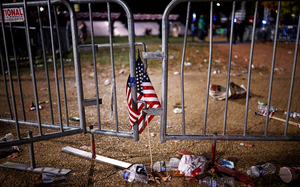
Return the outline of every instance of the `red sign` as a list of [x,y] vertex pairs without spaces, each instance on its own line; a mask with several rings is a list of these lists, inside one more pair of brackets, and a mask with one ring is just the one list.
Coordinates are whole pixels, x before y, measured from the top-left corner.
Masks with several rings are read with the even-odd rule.
[[[5,22],[20,22],[24,21],[24,19],[23,8],[21,7],[19,8],[9,8],[3,9],[4,19]],[[0,20],[1,22],[1,18]]]

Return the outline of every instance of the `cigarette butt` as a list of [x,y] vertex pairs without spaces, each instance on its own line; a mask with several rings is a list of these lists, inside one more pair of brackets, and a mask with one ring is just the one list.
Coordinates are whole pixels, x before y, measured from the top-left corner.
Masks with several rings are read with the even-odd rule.
[[247,147],[253,147],[254,145],[250,143],[244,145]]

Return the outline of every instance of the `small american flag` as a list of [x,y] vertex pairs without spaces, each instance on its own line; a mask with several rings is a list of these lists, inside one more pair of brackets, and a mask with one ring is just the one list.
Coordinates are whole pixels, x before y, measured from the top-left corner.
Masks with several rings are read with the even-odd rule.
[[[161,108],[161,106],[154,89],[150,80],[146,72],[144,72],[144,67],[140,57],[139,55],[138,58],[136,62],[136,77],[135,79],[129,76],[127,82],[126,91],[128,108],[129,118],[131,128],[133,127],[134,123],[138,120],[139,129],[139,133],[140,135],[143,131],[143,121],[144,117],[142,114],[142,109],[144,108],[145,104],[141,103],[137,103],[138,111],[135,111],[132,107],[131,88],[136,82],[137,88],[137,100],[142,100],[146,102],[147,104],[147,108]],[[149,123],[150,123],[154,116],[153,115],[148,118]],[[148,125],[146,120],[145,124],[145,128]]]

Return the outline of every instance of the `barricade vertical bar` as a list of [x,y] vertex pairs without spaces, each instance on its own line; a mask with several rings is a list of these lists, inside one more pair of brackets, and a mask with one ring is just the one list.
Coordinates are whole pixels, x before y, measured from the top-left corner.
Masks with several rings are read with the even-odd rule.
[[39,19],[40,33],[41,37],[41,41],[43,52],[44,63],[46,76],[48,92],[49,104],[50,110],[51,122],[52,126],[54,123],[53,115],[52,102],[51,92],[49,78],[48,65],[46,57],[46,50],[45,46],[44,35],[42,21],[40,14],[40,9],[39,11],[40,7],[38,6],[37,5],[37,10]]
[[272,89],[273,79],[275,63],[276,56],[277,42],[278,34],[278,30],[280,15],[281,1],[278,1],[278,6],[276,22],[276,26],[274,40],[273,55],[272,60],[271,71],[269,87],[268,101],[267,106],[267,110],[265,126],[265,131],[264,135],[266,136],[267,134],[268,128],[269,112],[271,99]]
[[235,1],[233,1],[232,8],[231,24],[230,37],[230,46],[229,53],[228,66],[227,77],[226,90],[225,107],[224,117],[223,130],[223,135],[227,134],[226,133],[226,127],[227,115],[228,103],[229,87],[230,77],[231,65],[232,49],[233,31],[233,27],[235,15]]
[[182,115],[182,134],[185,135],[185,115],[184,92],[184,63],[186,47],[186,43],[188,30],[189,21],[190,7],[191,2],[188,2],[186,18],[184,38],[183,50],[182,54],[181,69],[181,97]]
[[14,58],[16,69],[17,76],[19,89],[20,94],[21,108],[22,108],[23,120],[26,121],[26,117],[24,107],[23,95],[22,90],[21,81],[19,71],[18,64],[17,60],[16,49],[14,41],[14,37],[13,33],[12,24],[10,23],[9,22],[11,37],[13,50]]
[[54,25],[52,24],[51,7],[50,0],[48,0],[48,11],[49,15],[50,31],[51,38],[52,52],[53,63],[54,69],[55,79],[56,87],[57,101],[58,109],[59,119],[59,123],[61,128],[59,129],[63,132],[64,131],[63,128],[61,112],[60,94],[59,90],[59,86],[57,70],[56,60],[55,51],[54,43],[53,28],[50,26]]
[[253,54],[255,35],[256,24],[257,14],[258,1],[256,1],[255,6],[254,18],[253,25],[251,40],[251,44],[249,61],[248,72],[247,88],[246,103],[245,115],[244,130],[244,134],[242,135],[246,136],[247,130],[247,124],[248,114],[249,104],[250,88],[251,76],[252,64],[253,58]]
[[211,1],[210,6],[210,36],[209,53],[209,61],[208,70],[206,92],[205,110],[204,117],[203,135],[206,135],[207,115],[208,108],[209,92],[210,87],[211,69],[212,60],[213,46],[213,38],[212,34],[213,18],[213,1]]
[[[8,71],[9,80],[11,93],[13,109],[14,113],[15,123],[17,135],[17,138],[20,139],[20,135],[18,119],[17,111],[16,107],[15,98],[13,82],[11,72],[9,58],[6,39],[5,27],[4,20],[4,16],[1,16],[1,22],[2,29],[3,41],[5,52],[6,59]],[[0,5],[1,15],[3,15],[2,3],[0,3]],[[3,65],[2,66],[2,67],[4,75],[4,79],[6,80],[6,78]],[[8,101],[9,101],[8,95],[7,97]]]
[[110,49],[111,58],[112,72],[112,92],[113,98],[112,98],[114,110],[115,116],[116,132],[118,132],[118,119],[117,104],[116,89],[115,76],[115,72],[113,50],[113,37],[112,39],[113,32],[112,28],[113,26],[111,20],[110,5],[108,2],[107,4],[108,17],[109,27],[109,31]]
[[[97,100],[99,99],[99,95],[98,82],[97,70],[96,61],[95,45],[94,36],[93,19],[92,18],[92,8],[91,3],[88,4],[89,8],[89,14],[91,29],[91,36],[92,48],[93,58],[94,70],[95,86],[96,92],[96,96]],[[100,112],[100,110],[99,101],[98,103],[97,101],[97,109],[98,125],[98,129],[101,130]]]
[[1,46],[0,44],[0,54],[1,66],[3,77],[4,84],[6,96],[6,98],[9,110],[10,115],[10,119],[13,119],[12,114],[12,112],[9,98],[8,94],[8,90],[7,85],[6,76],[5,72],[3,59],[1,51],[2,51]]
[[[68,114],[67,99],[66,93],[65,78],[64,68],[63,59],[62,46],[62,39],[60,35],[60,30],[57,17],[56,8],[58,7],[54,6],[53,7],[54,15],[56,27],[56,31],[58,40],[58,44],[60,57],[61,71],[62,75],[63,91],[64,100],[65,110],[66,121],[66,125],[69,126]],[[67,45],[65,44],[63,44],[63,45]]]
[[[30,157],[31,169],[37,168],[36,167],[34,153],[34,149],[32,141],[30,144],[29,142],[29,149]],[[30,129],[28,132],[28,137],[30,140],[33,136],[32,137],[32,132]]]
[[[95,159],[96,157],[95,145],[94,134],[90,133],[90,137],[91,145],[92,158]],[[92,128],[93,130],[93,125],[91,125],[89,127],[91,132]]]
[[[74,15],[74,7],[69,4],[70,3],[65,3],[67,6],[69,10],[70,16],[71,30],[72,36],[73,54],[75,71],[77,88],[77,96],[78,106],[80,121],[80,126],[83,131],[83,133],[87,133],[86,132],[85,111],[83,101],[84,100],[82,82],[81,66],[80,61],[80,56],[78,48],[78,31],[77,26],[76,15]],[[61,0],[64,2],[68,2],[69,1]]]
[[288,104],[286,120],[284,135],[286,136],[287,134],[288,125],[290,110],[291,103],[293,90],[295,76],[297,61],[298,51],[299,41],[300,25],[300,14],[299,12],[298,21],[297,38],[296,37],[295,52],[294,56],[293,69],[291,79],[290,90]]
[[163,53],[162,64],[162,84],[161,107],[163,108],[161,118],[161,132],[160,136],[161,143],[165,143],[166,141],[166,132],[167,114],[167,105],[168,85],[168,42],[167,44],[168,38],[168,27],[166,26],[168,23],[168,19],[167,15],[169,15],[169,11],[168,13],[166,9],[165,11],[162,19],[162,51],[164,54]]
[[[120,2],[123,7],[125,11],[127,16],[128,30],[129,51],[130,69],[130,76],[135,78],[136,77],[136,73],[135,54],[135,40],[134,35],[135,37],[134,30],[134,25],[133,20],[134,20],[132,12],[129,10],[128,6],[123,4],[123,2]],[[135,94],[131,94],[132,100],[132,108],[137,111],[137,88],[135,83],[134,85],[131,89],[133,90],[130,92]],[[138,141],[139,139],[139,132],[138,123],[136,122],[133,127],[133,131],[134,141]]]
[[39,134],[42,135],[41,118],[40,120],[39,106],[37,88],[36,81],[35,72],[32,55],[31,43],[30,39],[29,26],[27,12],[27,1],[25,0],[23,2],[24,11],[25,25],[25,32],[27,37],[26,38],[28,54],[30,66],[32,79],[34,96],[36,109],[37,121],[37,122],[39,126]]

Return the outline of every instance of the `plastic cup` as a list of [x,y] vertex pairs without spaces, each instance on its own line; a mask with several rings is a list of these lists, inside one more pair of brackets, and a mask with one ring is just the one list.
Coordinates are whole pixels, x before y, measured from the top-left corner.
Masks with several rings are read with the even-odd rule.
[[282,167],[279,172],[280,178],[286,183],[288,183],[295,180],[299,180],[300,178],[300,167]]

